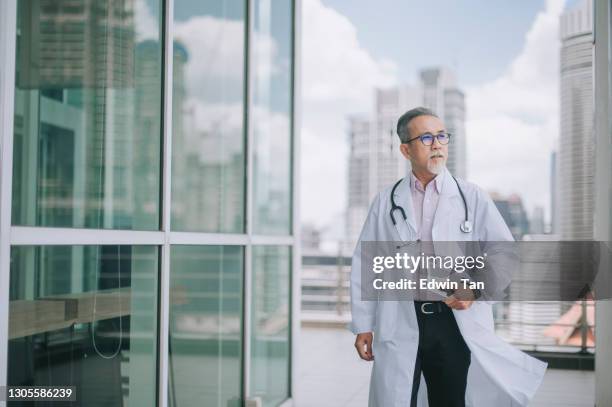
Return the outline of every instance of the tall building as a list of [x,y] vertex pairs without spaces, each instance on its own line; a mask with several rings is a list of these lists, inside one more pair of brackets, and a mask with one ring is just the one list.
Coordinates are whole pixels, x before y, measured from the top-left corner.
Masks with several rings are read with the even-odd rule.
[[399,139],[396,132],[398,118],[409,109],[419,106],[424,106],[433,110],[444,122],[448,131],[452,134],[447,165],[448,169],[456,176],[466,178],[465,105],[463,92],[457,88],[454,76],[448,68],[429,68],[421,71],[419,75],[420,81],[418,85],[406,85],[390,88],[375,90],[375,111],[369,116],[354,116],[349,118],[349,138],[350,150],[348,178],[348,204],[346,212],[347,240],[344,247],[348,252],[353,249],[366,216],[371,201],[377,192],[405,176],[410,169],[410,164],[399,152]]
[[507,197],[504,197],[496,193],[491,193],[491,197],[496,206],[511,232],[515,240],[521,240],[522,236],[529,233],[529,222],[526,211],[522,203],[520,196],[513,194]]
[[550,195],[551,199],[550,204],[550,211],[551,215],[550,222],[550,234],[557,234],[559,230],[558,221],[558,186],[557,155],[557,151],[551,151],[550,172]]
[[[560,135],[558,152],[553,152],[551,159],[551,224],[554,235],[548,236],[533,236],[534,240],[588,240],[593,239],[594,165],[593,100],[593,73],[592,0],[582,0],[575,7],[564,12],[560,19],[560,38],[561,42],[560,63]],[[513,340],[547,344],[552,340],[543,336],[540,327],[553,323],[572,306],[573,302],[555,301],[534,303],[515,301],[509,305],[509,319],[518,323],[511,328]],[[559,270],[557,278],[563,285],[563,270]]]
[[563,240],[587,240],[593,238],[593,214],[594,190],[593,185],[594,169],[593,102],[593,67],[592,1],[583,0],[574,8],[565,12],[561,17],[560,24],[561,53],[560,68],[561,97],[560,120],[560,138],[558,156],[558,193],[558,232]]
[[421,71],[420,75],[423,94],[423,105],[431,109],[438,114],[440,118],[444,121],[448,131],[452,134],[451,141],[449,145],[449,154],[447,166],[451,173],[457,177],[466,178],[466,150],[465,123],[465,100],[464,93],[456,87],[456,81],[452,72],[446,68],[431,68]]
[[539,235],[545,233],[545,218],[544,207],[538,206],[534,208],[532,216],[529,222],[529,233]]

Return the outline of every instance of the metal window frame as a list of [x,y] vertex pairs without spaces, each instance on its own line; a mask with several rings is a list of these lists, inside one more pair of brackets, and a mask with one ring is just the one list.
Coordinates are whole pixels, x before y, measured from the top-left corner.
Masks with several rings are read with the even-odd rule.
[[[244,82],[245,99],[244,119],[245,141],[246,196],[245,231],[249,237],[253,231],[254,189],[253,185],[254,161],[254,151],[253,147],[254,135],[254,129],[251,114],[254,103],[253,91],[254,81],[253,63],[254,59],[252,41],[254,30],[254,0],[245,0],[246,11],[245,16],[245,34],[244,41],[245,47]],[[242,350],[242,379],[241,388],[243,400],[247,400],[250,394],[251,374],[251,344],[252,320],[251,316],[252,310],[252,276],[253,266],[252,257],[253,253],[252,245],[246,245],[244,253],[243,299]]]
[[161,249],[161,264],[158,291],[159,295],[158,302],[158,322],[157,393],[157,405],[166,407],[168,403],[168,383],[169,353],[170,297],[170,265],[171,243],[170,239],[171,219],[171,191],[172,187],[171,180],[172,141],[173,67],[174,55],[173,48],[174,26],[174,0],[162,0],[162,30],[160,37],[162,41],[162,110],[161,115],[162,141],[161,184],[162,188],[161,203],[162,207],[161,218],[161,228],[164,239]]
[[291,302],[290,311],[290,334],[289,338],[290,356],[290,370],[289,375],[290,391],[289,398],[282,406],[292,406],[297,396],[297,381],[299,369],[298,345],[301,329],[300,319],[301,309],[301,246],[298,240],[301,235],[301,226],[300,219],[301,207],[300,203],[301,193],[299,186],[301,177],[301,131],[302,91],[301,86],[302,74],[301,70],[302,40],[302,0],[293,0],[292,19],[292,39],[293,43],[292,50],[292,107],[291,111],[292,129],[292,209],[291,213],[292,219],[292,228],[291,232],[295,240],[291,248],[291,268],[290,273],[291,283],[290,298]]
[[[253,57],[250,45],[254,34],[252,14],[255,0],[245,0],[245,87],[244,110],[245,181],[245,230],[243,234],[183,232],[171,230],[172,109],[173,73],[174,0],[161,0],[162,24],[160,34],[163,49],[161,126],[162,130],[161,181],[161,222],[159,230],[150,231],[17,226],[11,226],[14,103],[16,52],[17,0],[1,0],[0,5],[0,60],[4,61],[0,75],[0,341],[0,387],[7,384],[7,368],[9,305],[10,253],[11,246],[28,245],[44,246],[51,245],[150,245],[159,247],[161,253],[158,282],[157,406],[168,406],[170,260],[171,247],[175,245],[238,245],[244,247],[243,309],[242,398],[247,399],[250,389],[252,262],[253,246],[264,246],[268,245],[289,247],[291,255],[290,286],[290,383],[289,396],[281,405],[291,406],[296,393],[297,359],[296,340],[299,336],[300,288],[299,210],[300,148],[300,88],[301,0],[293,0],[292,60],[291,139],[291,233],[283,236],[253,234],[254,197],[253,192],[253,127],[248,115],[253,111]],[[0,407],[6,406],[6,402],[0,402]]]
[[287,236],[265,235],[253,235],[254,194],[253,190],[254,160],[254,127],[249,115],[253,111],[254,103],[253,93],[254,85],[254,53],[250,41],[254,38],[255,32],[253,13],[255,9],[255,0],[247,0],[246,32],[246,103],[247,107],[245,112],[246,136],[246,231],[248,243],[245,247],[245,261],[243,321],[243,399],[248,400],[251,387],[251,354],[252,308],[253,246],[269,245],[289,247],[291,257],[289,274],[290,278],[289,349],[289,395],[279,406],[284,407],[291,407],[294,403],[297,388],[298,364],[297,339],[300,333],[301,287],[300,271],[301,267],[301,254],[299,241],[300,231],[300,208],[299,204],[300,194],[300,168],[301,90],[300,86],[301,74],[301,26],[302,0],[292,0],[292,26],[291,35],[292,47],[291,60],[291,91],[290,166],[291,198],[290,213],[291,231]]
[[[14,103],[16,44],[17,0],[2,0],[0,4],[0,61],[4,61],[0,73],[0,210],[0,386],[6,386],[7,382],[8,356],[8,335],[10,271],[10,253],[12,174]],[[6,402],[0,402],[0,406],[6,406]]]
[[[593,10],[593,34],[594,50],[593,73],[594,135],[596,147],[595,151],[594,184],[594,237],[595,241],[609,242],[612,238],[612,218],[610,214],[610,207],[612,203],[612,177],[610,173],[612,166],[612,120],[609,115],[612,105],[612,7],[609,1],[594,0],[592,4]],[[609,363],[612,356],[612,341],[611,337],[612,329],[609,324],[612,313],[612,301],[595,301],[595,325],[597,329],[597,339],[595,357],[595,405],[604,405],[612,399],[612,390],[609,385],[612,368]],[[608,282],[612,281],[608,275]]]

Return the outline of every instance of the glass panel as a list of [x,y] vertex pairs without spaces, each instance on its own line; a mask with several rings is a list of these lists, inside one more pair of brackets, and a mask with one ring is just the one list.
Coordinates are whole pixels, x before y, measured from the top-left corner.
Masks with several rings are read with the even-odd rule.
[[242,344],[242,304],[243,248],[238,246],[173,246],[171,252],[171,292],[169,356],[169,405],[173,407],[208,406],[228,407],[241,406],[242,388],[241,354]]
[[172,226],[173,230],[238,233],[244,231],[245,185],[245,152],[243,130],[244,100],[245,0],[221,0],[199,1],[175,0],[174,64],[173,73]]
[[8,372],[8,384],[16,386],[76,386],[77,402],[68,404],[78,406],[154,406],[156,401],[158,247],[152,246],[49,246],[45,247],[19,246],[11,249]]
[[160,123],[161,89],[160,2],[153,0],[19,0],[18,11],[15,110],[13,201],[12,224],[17,225],[127,229],[155,230],[159,228],[160,164]]
[[252,309],[251,368],[251,396],[261,398],[264,406],[277,406],[289,396],[290,358],[289,333],[291,256],[289,247],[259,246],[253,248]]
[[252,39],[253,47],[253,87],[254,107],[251,113],[254,135],[253,147],[254,153],[254,232],[264,234],[289,234],[291,230],[291,129],[292,99],[291,95],[292,71],[292,1],[255,0],[254,19],[255,34]]

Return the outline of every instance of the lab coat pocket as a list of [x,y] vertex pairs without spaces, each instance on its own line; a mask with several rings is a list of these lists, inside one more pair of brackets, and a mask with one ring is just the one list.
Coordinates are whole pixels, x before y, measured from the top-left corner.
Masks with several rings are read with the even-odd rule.
[[382,342],[393,338],[397,325],[397,301],[379,301],[377,308],[376,323],[376,330],[375,334],[378,336],[378,340]]

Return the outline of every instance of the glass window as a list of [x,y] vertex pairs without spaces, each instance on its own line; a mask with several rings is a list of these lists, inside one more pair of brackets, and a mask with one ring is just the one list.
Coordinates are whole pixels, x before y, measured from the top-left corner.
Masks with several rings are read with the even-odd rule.
[[221,0],[199,1],[175,0],[173,89],[172,204],[172,226],[173,230],[240,233],[244,231],[245,192],[244,101],[245,10],[246,2],[242,0]]
[[291,184],[292,142],[291,138],[292,96],[292,1],[254,0],[254,35],[252,39],[253,53],[253,110],[250,114],[254,135],[253,145],[254,159],[253,189],[254,193],[254,233],[284,235],[291,233]]
[[8,386],[76,386],[77,406],[154,406],[156,401],[158,256],[159,250],[154,246],[15,246],[11,251],[8,369]]
[[207,406],[241,406],[242,388],[241,350],[242,346],[243,248],[238,246],[173,246],[171,252],[171,287],[169,359],[169,406],[174,407]]
[[289,335],[290,331],[290,282],[291,256],[289,247],[257,246],[253,248],[252,309],[251,366],[251,397],[260,397],[264,406],[276,406],[289,397],[290,357]]
[[158,41],[161,21],[159,1],[144,0],[138,8],[135,1],[89,0],[19,0],[18,5],[16,60],[13,201],[12,224],[17,225],[154,230],[159,229],[161,66],[161,47]]

